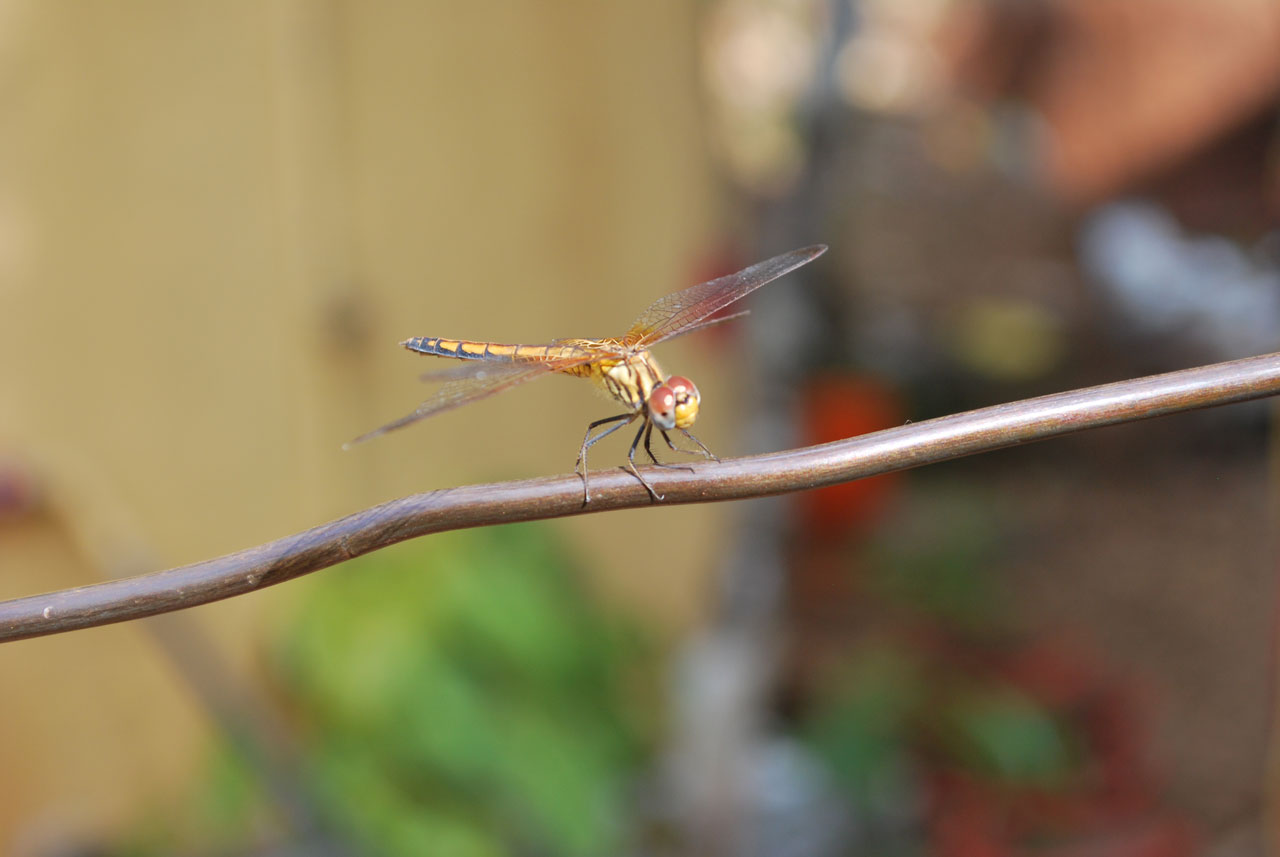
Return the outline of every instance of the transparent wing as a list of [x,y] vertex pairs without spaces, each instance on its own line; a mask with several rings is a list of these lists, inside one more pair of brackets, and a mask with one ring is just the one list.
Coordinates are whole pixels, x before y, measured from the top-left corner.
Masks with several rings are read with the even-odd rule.
[[435,415],[479,400],[527,382],[589,361],[592,355],[585,352],[581,355],[567,359],[510,363],[478,361],[439,372],[423,374],[423,380],[445,381],[440,388],[409,414],[366,433],[344,444],[346,448]]
[[827,250],[826,245],[815,245],[792,251],[755,264],[738,272],[673,293],[655,302],[637,319],[623,339],[623,343],[632,348],[647,349],[660,342],[688,332],[700,326],[699,322],[764,285],[815,259]]
[[491,362],[469,362],[445,369],[423,372],[417,377],[420,381],[428,383],[441,383],[474,379],[478,376],[488,376],[496,371],[510,370],[514,366],[496,366]]

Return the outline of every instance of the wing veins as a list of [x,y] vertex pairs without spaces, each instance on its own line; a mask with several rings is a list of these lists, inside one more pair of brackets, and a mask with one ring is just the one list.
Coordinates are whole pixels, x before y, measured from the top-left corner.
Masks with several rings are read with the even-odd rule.
[[533,360],[510,363],[478,361],[474,364],[424,375],[425,380],[444,381],[443,385],[410,413],[359,436],[343,445],[348,448],[356,444],[407,426],[437,414],[475,402],[529,381],[585,363],[593,359],[593,355],[585,354],[570,358],[555,360]]
[[647,349],[658,343],[698,328],[702,320],[774,280],[815,259],[827,250],[826,245],[814,245],[788,252],[750,266],[740,271],[665,296],[654,303],[637,319],[623,339],[624,344],[632,348]]

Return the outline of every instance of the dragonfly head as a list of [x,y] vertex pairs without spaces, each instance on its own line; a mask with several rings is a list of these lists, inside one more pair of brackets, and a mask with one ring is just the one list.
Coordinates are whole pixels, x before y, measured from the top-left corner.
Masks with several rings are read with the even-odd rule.
[[685,429],[695,422],[699,407],[700,395],[695,385],[688,379],[681,376],[672,376],[663,383],[653,388],[648,399],[648,410],[651,421],[663,431],[675,428]]

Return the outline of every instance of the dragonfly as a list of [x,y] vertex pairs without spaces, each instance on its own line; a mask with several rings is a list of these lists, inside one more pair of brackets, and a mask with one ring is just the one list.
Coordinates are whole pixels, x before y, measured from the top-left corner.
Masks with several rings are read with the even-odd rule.
[[[642,442],[645,452],[657,467],[687,467],[660,461],[650,445],[655,428],[671,450],[720,460],[688,430],[699,414],[700,394],[694,383],[684,376],[665,374],[649,351],[656,344],[748,314],[715,315],[757,289],[820,257],[828,248],[819,244],[784,253],[731,274],[678,291],[657,300],[642,313],[622,337],[601,339],[561,339],[539,345],[513,344],[414,336],[400,344],[411,352],[466,361],[466,365],[422,375],[423,380],[443,382],[440,388],[410,413],[350,441],[348,447],[553,373],[589,379],[625,408],[625,412],[589,423],[574,468],[583,480],[585,506],[591,499],[586,463],[588,450],[602,439],[627,426],[641,422],[629,449],[626,469],[639,480],[655,502],[664,499],[636,468],[635,455]],[[698,447],[696,451],[679,448],[669,435],[673,430],[681,433]]]

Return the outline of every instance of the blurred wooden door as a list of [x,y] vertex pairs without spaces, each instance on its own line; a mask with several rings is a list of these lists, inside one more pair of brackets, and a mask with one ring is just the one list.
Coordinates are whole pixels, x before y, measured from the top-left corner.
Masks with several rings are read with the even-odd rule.
[[[459,423],[342,454],[341,442],[417,403],[419,368],[395,344],[413,334],[530,338],[609,333],[655,296],[684,283],[684,266],[708,231],[710,182],[700,146],[692,10],[682,2],[511,4],[331,2],[133,2],[89,4],[10,0],[0,10],[0,391],[0,458],[31,474],[44,499],[23,518],[0,525],[0,597],[12,597],[210,557],[279,536],[378,500],[464,481],[566,471],[590,406],[572,384],[494,407],[483,422]],[[139,627],[121,626],[0,648],[0,760],[0,832],[93,830],[132,818],[141,800],[183,780],[204,732],[202,715]],[[192,612],[234,664],[251,663],[263,606],[286,595],[265,594]],[[701,586],[688,569],[705,565],[706,545],[664,571],[675,581],[654,604],[686,615]],[[621,541],[631,521],[613,520],[587,530],[588,553]],[[697,542],[713,512],[685,512],[672,536]],[[609,567],[625,581],[640,559],[623,557]]]

